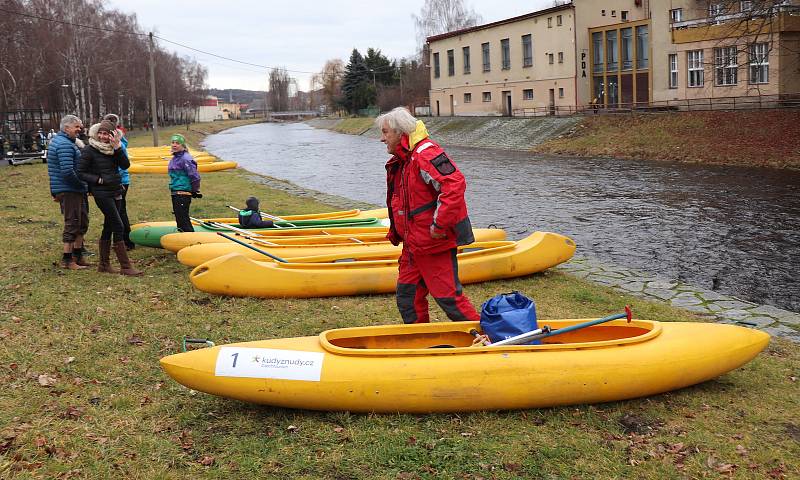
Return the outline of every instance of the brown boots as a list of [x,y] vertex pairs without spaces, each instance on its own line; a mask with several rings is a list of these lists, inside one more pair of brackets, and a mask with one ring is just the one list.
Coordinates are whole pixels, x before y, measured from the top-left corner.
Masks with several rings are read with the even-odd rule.
[[120,272],[122,275],[133,276],[138,276],[143,274],[143,272],[134,268],[128,256],[126,246],[124,241],[114,242],[113,247],[114,251],[120,264]]
[[80,266],[84,267],[88,267],[93,266],[86,260],[85,250],[82,245],[82,247],[74,248],[72,254],[74,259],[74,263]]
[[120,265],[120,271],[110,266],[110,253],[112,246],[111,240],[99,240],[99,253],[98,272],[117,273],[129,276],[137,276],[144,273],[134,268],[127,254],[127,250],[124,241],[117,242],[113,244],[113,248]]
[[111,273],[120,273],[119,271],[111,266],[110,262],[111,240],[102,240],[102,238],[99,242],[99,259],[97,268],[98,272]]

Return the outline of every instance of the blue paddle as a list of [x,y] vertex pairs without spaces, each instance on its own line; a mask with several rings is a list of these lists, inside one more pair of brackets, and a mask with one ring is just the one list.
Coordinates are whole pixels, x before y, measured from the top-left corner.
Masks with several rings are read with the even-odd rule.
[[511,345],[515,345],[553,336],[585,328],[604,323],[617,319],[626,318],[629,324],[632,319],[632,312],[630,307],[626,305],[624,313],[615,314],[598,319],[589,321],[555,330],[551,330],[547,325],[539,329],[525,333],[488,345],[488,347]]

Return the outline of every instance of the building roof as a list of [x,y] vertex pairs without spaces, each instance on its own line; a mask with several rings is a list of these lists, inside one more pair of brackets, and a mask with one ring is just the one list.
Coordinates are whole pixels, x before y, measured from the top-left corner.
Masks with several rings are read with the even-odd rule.
[[463,29],[427,37],[426,41],[429,43],[480,30],[491,28],[497,26],[516,22],[552,13],[563,10],[574,8],[572,1],[564,4],[541,10],[536,11],[518,16],[482,25],[465,28]]

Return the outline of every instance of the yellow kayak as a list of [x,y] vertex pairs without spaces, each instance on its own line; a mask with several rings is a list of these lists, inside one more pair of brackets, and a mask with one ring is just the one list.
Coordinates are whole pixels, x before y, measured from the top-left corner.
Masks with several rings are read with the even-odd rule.
[[[365,210],[355,209],[307,214],[301,214],[283,215],[279,217],[286,221],[303,220],[328,219],[355,218],[388,218],[388,212],[386,208],[377,208],[379,209]],[[141,222],[131,226],[131,230],[149,226],[153,227],[172,226],[176,225],[174,221],[155,221],[153,222]],[[230,224],[238,227],[238,218],[230,217],[220,217],[218,218],[205,218],[199,219],[205,222],[213,222]]]
[[[362,235],[339,235],[265,239],[234,237],[239,240],[281,258],[289,258],[326,255],[337,255],[348,256],[401,250],[401,246],[394,246],[386,240],[386,234],[364,234]],[[185,265],[195,267],[210,260],[227,254],[236,253],[257,261],[270,261],[269,257],[240,244],[234,243],[217,234],[211,234],[222,242],[214,241],[210,243],[200,243],[176,249],[178,260]],[[506,238],[505,231],[501,229],[474,229],[475,242],[502,241]],[[161,243],[164,248],[169,250],[178,245],[170,237],[180,237],[186,234],[179,233],[167,235],[161,238]],[[203,232],[191,235],[195,238],[200,235],[209,235]]]
[[[128,168],[129,173],[139,173],[162,174],[167,174],[167,164],[159,165],[148,165],[132,163],[129,169]],[[198,171],[202,173],[212,172],[230,169],[237,168],[238,164],[236,162],[224,161],[219,162],[203,163],[198,164]]]
[[[420,413],[520,409],[606,402],[650,396],[707,381],[748,363],[769,344],[768,333],[725,324],[617,320],[542,339],[540,345],[471,347],[471,330],[480,328],[477,321],[347,328],[324,331],[318,336],[274,339],[217,346],[163,357],[160,364],[169,376],[191,389],[223,397],[279,407],[331,411]],[[555,330],[574,326],[584,320],[538,320]]]
[[[386,293],[395,291],[397,278],[399,250],[388,250],[370,255],[325,255],[295,258],[286,263],[255,261],[242,255],[234,253],[215,258],[194,268],[189,278],[196,288],[206,292],[224,295],[272,298],[292,297],[301,298]],[[524,239],[517,241],[478,242],[459,248],[458,261],[460,282],[464,284],[529,275],[565,262],[573,256],[576,245],[570,238],[550,232],[536,232]]]
[[[129,157],[131,163],[151,166],[154,165],[168,165],[171,155],[166,157]],[[197,164],[210,163],[220,160],[212,155],[200,155],[193,158]]]

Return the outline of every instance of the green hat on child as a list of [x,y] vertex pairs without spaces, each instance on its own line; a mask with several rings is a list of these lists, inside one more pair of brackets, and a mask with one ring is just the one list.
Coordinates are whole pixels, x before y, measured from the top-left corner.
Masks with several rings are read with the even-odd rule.
[[171,142],[176,142],[180,144],[185,146],[186,142],[185,138],[182,135],[178,134],[174,134],[171,138]]

